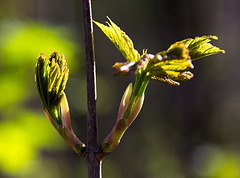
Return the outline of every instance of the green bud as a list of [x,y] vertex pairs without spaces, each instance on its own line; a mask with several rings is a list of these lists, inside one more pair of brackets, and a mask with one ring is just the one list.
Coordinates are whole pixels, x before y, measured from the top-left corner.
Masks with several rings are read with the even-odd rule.
[[51,54],[49,59],[41,54],[38,56],[37,61],[35,72],[35,79],[40,97],[45,110],[47,110],[52,119],[59,125],[63,124],[62,123],[61,119],[60,104],[66,84],[68,79],[69,73],[69,69],[68,69],[65,57],[62,55],[61,57],[56,51]]
[[127,122],[127,127],[129,127],[136,118],[138,115],[142,107],[144,100],[144,92],[137,100],[132,109],[129,116],[128,116],[126,120]]
[[64,56],[60,56],[57,52],[53,52],[49,59],[41,53],[37,59],[35,75],[35,79],[40,97],[41,98],[44,111],[47,117],[58,132],[62,137],[75,152],[79,154],[84,155],[85,145],[77,137],[73,131],[71,125],[71,121],[68,103],[64,90],[65,89],[69,74],[69,70],[67,66],[66,60]]
[[[135,103],[127,119],[122,119],[123,115],[122,112],[120,117],[119,115],[115,125],[109,134],[102,143],[101,146],[101,148],[103,152],[105,155],[108,154],[114,150],[119,143],[122,137],[127,129],[136,118],[140,111],[142,107],[144,99],[144,94],[141,94]],[[127,100],[128,96],[130,99],[131,92],[129,92],[133,86],[130,84],[124,93],[122,101]],[[127,107],[128,103],[127,105],[124,107]]]

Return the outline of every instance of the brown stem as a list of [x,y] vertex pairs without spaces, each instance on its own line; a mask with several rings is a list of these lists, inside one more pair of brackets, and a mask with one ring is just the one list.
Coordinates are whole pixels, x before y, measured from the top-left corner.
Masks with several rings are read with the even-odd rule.
[[94,53],[93,30],[92,17],[91,4],[91,0],[82,0],[83,8],[84,27],[85,41],[85,52],[86,62],[87,84],[87,104],[88,108],[87,125],[87,141],[86,158],[86,162],[88,173],[88,178],[100,178],[101,176],[101,158],[98,157],[100,150],[98,140],[97,118],[96,117],[96,101],[97,97],[96,92],[96,76],[95,57]]

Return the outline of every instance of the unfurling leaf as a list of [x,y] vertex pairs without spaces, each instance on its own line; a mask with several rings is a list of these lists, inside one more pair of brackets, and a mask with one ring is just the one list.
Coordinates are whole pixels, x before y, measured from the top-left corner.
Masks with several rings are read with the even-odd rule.
[[152,79],[160,82],[169,84],[174,85],[179,85],[183,82],[191,79],[194,75],[189,71],[194,68],[192,61],[204,57],[222,52],[225,53],[225,51],[209,43],[213,39],[217,40],[218,38],[216,36],[208,35],[210,36],[195,37],[194,39],[190,38],[177,42],[173,44],[165,51],[160,52],[155,55],[147,54],[147,50],[143,50],[143,54],[141,57],[138,52],[134,49],[133,44],[129,37],[116,25],[109,19],[110,24],[107,22],[108,26],[95,22],[106,35],[115,45],[127,60],[127,62],[122,63],[116,62],[113,66],[116,70],[114,74],[115,76],[120,75],[120,76],[135,75],[142,72],[149,73]]
[[112,22],[110,18],[108,18],[109,22],[106,22],[108,26],[107,26],[95,21],[94,22],[105,34],[112,42],[118,49],[126,59],[129,62],[135,62],[139,60],[140,59],[140,55],[137,50],[134,49],[134,46],[132,41],[116,24]]
[[184,81],[189,80],[193,77],[193,75],[189,70],[193,68],[193,65],[190,58],[188,48],[183,44],[179,44],[167,51],[160,52],[156,54],[154,58],[149,60],[149,62],[146,68],[146,71],[150,72],[151,76],[152,79],[160,82],[172,85],[180,85],[180,83]]
[[194,39],[190,38],[177,42],[170,46],[169,50],[180,44],[184,44],[189,50],[189,54],[191,58],[192,61],[211,55],[215,54],[220,53],[220,52],[225,53],[225,51],[218,48],[219,47],[214,46],[208,42],[210,42],[212,38],[213,39],[217,40],[218,39],[216,36],[208,35],[210,36],[195,37]]
[[44,107],[55,121],[58,125],[62,123],[61,118],[60,105],[64,90],[68,79],[69,73],[69,69],[68,69],[65,57],[58,54],[58,52],[53,52],[55,53],[52,53],[49,59],[45,56],[44,57],[41,53],[37,59],[37,61],[35,75],[35,79],[40,97],[41,97],[42,103]]
[[84,154],[85,146],[76,136],[73,131],[71,125],[71,120],[70,115],[67,98],[64,92],[68,78],[69,74],[69,70],[67,66],[66,60],[64,56],[60,56],[57,52],[53,52],[49,59],[41,53],[38,58],[35,71],[35,79],[40,97],[41,98],[44,111],[47,117],[51,123],[63,138],[73,150],[79,154]]

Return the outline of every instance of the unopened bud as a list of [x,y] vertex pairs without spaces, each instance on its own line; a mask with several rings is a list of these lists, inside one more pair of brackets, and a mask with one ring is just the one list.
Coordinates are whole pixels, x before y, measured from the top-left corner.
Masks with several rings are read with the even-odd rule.
[[126,120],[127,120],[127,122],[128,128],[134,120],[135,120],[139,113],[142,107],[144,100],[144,92],[137,100],[135,104],[130,113],[130,114]]
[[128,106],[129,102],[132,92],[132,83],[130,83],[126,89],[122,97],[118,112],[117,121],[123,118],[123,116]]

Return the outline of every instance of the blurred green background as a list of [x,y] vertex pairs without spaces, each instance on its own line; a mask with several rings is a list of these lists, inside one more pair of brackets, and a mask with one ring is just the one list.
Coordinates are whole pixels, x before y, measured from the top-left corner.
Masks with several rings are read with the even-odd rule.
[[[137,50],[141,53],[143,48],[154,54],[168,48],[170,44],[185,38],[211,34],[219,37],[219,41],[213,41],[214,45],[226,50],[226,54],[219,54],[194,62],[194,78],[178,87],[174,87],[151,81],[146,92],[145,102],[138,118],[126,133],[118,147],[109,155],[103,159],[103,178],[240,178],[240,79],[239,75],[240,63],[238,58],[240,34],[240,0],[234,0],[137,0],[123,0],[119,1],[107,0],[92,0],[94,20],[104,23],[107,15],[128,34],[133,41]],[[70,70],[70,76],[66,90],[71,112],[73,128],[82,141],[86,142],[86,89],[82,13],[80,0],[0,0],[0,158],[0,178],[64,178],[87,177],[84,159],[73,152],[64,142],[56,132],[43,113],[34,80],[34,70],[37,56],[42,52],[47,56],[55,50],[65,54]],[[116,61],[123,62],[123,57],[99,29],[95,27],[95,44],[98,86],[98,102],[99,140],[103,141],[115,123],[118,108],[118,104],[125,89],[130,82],[134,82],[134,76],[127,77],[120,81],[112,75],[114,71],[111,67]]]

